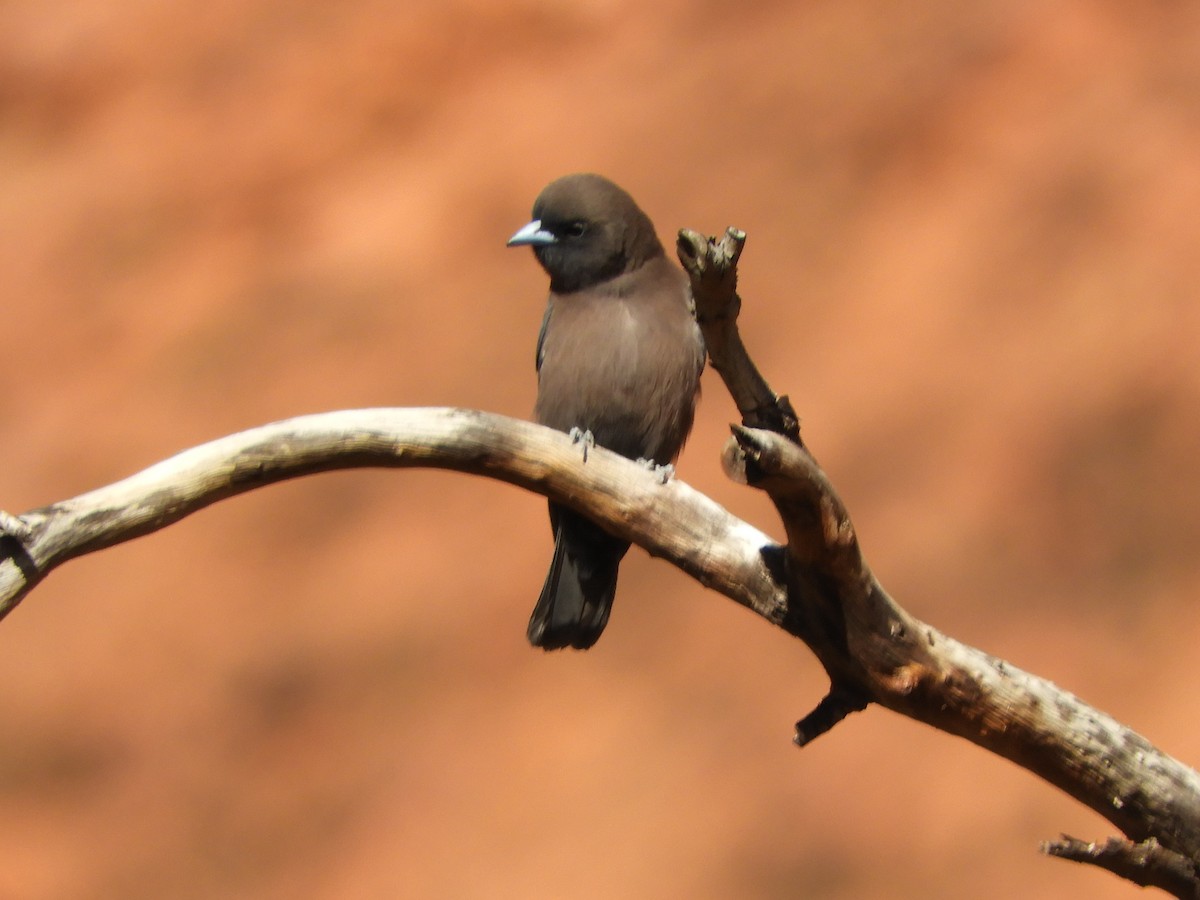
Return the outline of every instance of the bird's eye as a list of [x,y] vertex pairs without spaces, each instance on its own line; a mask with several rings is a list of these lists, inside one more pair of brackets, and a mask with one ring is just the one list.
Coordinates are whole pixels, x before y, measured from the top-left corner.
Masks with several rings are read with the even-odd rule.
[[581,221],[574,221],[569,224],[565,230],[566,236],[576,238],[583,236],[587,230],[587,226],[585,222]]

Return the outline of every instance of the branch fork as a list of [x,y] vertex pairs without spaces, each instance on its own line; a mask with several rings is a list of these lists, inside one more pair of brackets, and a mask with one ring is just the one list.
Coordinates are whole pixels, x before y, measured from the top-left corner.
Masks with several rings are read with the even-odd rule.
[[1107,818],[1131,839],[1113,839],[1099,847],[1070,839],[1044,845],[1047,854],[1101,866],[1139,884],[1160,887],[1181,897],[1200,897],[1200,775],[1153,747],[1141,736],[1050,683],[944,635],[906,612],[888,596],[865,562],[848,511],[799,436],[799,422],[788,399],[773,393],[749,358],[738,333],[737,262],[745,246],[746,233],[732,227],[721,237],[707,238],[686,229],[678,234],[678,257],[691,278],[697,317],[714,364],[734,398],[743,419],[722,459],[727,472],[736,480],[767,492],[786,529],[787,613],[781,626],[806,642],[823,665],[831,682],[828,694],[796,726],[795,744],[804,746],[872,702],[958,735],[1028,768]]
[[1183,897],[1200,898],[1200,775],[1110,717],[1052,684],[939,632],[905,611],[883,589],[865,561],[849,512],[800,437],[799,421],[787,397],[775,394],[750,359],[738,332],[737,266],[747,235],[732,227],[717,239],[682,230],[676,249],[692,283],[696,313],[711,361],[731,392],[742,418],[722,456],[730,476],[767,493],[783,521],[788,541],[783,547],[687,485],[599,447],[587,447],[587,465],[572,437],[531,423],[471,410],[442,408],[349,410],[301,417],[267,425],[194,447],[115,484],[17,516],[0,515],[0,618],[12,610],[50,571],[68,560],[161,529],[212,503],[277,481],[337,469],[356,467],[436,467],[497,478],[575,509],[807,643],[830,678],[829,692],[796,725],[795,742],[802,747],[873,703],[966,739],[1033,772],[1105,817],[1125,835],[1100,846],[1065,837],[1042,847],[1050,855],[1103,867],[1127,879]]

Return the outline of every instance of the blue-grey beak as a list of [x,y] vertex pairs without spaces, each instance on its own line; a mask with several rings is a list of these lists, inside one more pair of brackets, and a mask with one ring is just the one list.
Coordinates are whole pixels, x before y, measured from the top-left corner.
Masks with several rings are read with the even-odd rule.
[[533,220],[515,233],[507,242],[507,246],[545,246],[554,244],[558,242],[558,238],[551,232],[542,228],[541,220]]

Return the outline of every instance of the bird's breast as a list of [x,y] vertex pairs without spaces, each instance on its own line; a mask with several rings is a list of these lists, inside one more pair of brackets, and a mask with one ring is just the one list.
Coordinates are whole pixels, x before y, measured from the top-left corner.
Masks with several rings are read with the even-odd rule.
[[643,457],[666,463],[676,456],[690,428],[703,356],[698,330],[686,305],[686,295],[676,291],[656,293],[572,295],[553,299],[543,342],[536,416],[540,423],[565,431],[578,428],[590,431],[599,445],[633,458]]

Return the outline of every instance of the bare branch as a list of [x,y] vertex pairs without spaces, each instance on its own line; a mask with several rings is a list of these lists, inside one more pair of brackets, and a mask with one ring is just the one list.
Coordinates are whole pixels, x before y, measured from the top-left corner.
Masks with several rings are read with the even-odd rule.
[[1155,748],[1141,736],[1049,682],[947,636],[907,613],[887,595],[863,560],[851,522],[839,498],[807,450],[774,433],[739,428],[739,440],[747,452],[751,484],[766,490],[783,516],[788,536],[789,605],[782,627],[806,641],[828,671],[837,696],[861,697],[969,740],[1032,771],[1089,806],[1136,840],[1155,835],[1168,847],[1200,859],[1200,775]]
[[587,512],[608,529],[668,560],[704,584],[777,623],[783,616],[784,588],[770,564],[782,551],[765,535],[677,479],[662,485],[661,476],[602,448],[592,448],[585,466],[568,435],[527,422],[461,408],[350,410],[300,417],[238,433],[192,448],[114,484],[22,515],[28,534],[22,541],[6,535],[0,548],[0,616],[6,615],[53,568],[72,558],[151,533],[217,501],[268,484],[318,472],[360,467],[435,467],[494,477]]
[[1183,900],[1195,900],[1200,897],[1200,884],[1196,864],[1187,858],[1163,847],[1153,837],[1139,843],[1113,838],[1102,844],[1090,843],[1065,835],[1061,840],[1042,844],[1042,850],[1049,855],[1064,859],[1098,866],[1143,887],[1157,887]]
[[911,616],[887,595],[865,562],[847,509],[799,437],[787,398],[776,398],[750,361],[735,328],[741,301],[736,292],[736,264],[745,240],[744,233],[731,227],[722,239],[705,239],[694,232],[680,232],[679,257],[690,275],[700,321],[718,369],[743,413],[743,427],[734,427],[736,449],[726,449],[725,467],[739,480],[765,491],[775,504],[787,532],[788,603],[783,628],[804,640],[823,664],[832,684],[828,695],[797,726],[796,741],[801,747],[871,701],[969,740],[1032,771],[1105,817],[1136,842],[1151,839],[1193,863],[1200,861],[1200,774],[1153,747],[1146,739],[1055,685],[951,638]]
[[767,493],[781,516],[789,541],[784,548],[680,481],[662,483],[660,475],[596,446],[585,461],[569,436],[526,422],[464,409],[371,409],[306,416],[256,428],[185,451],[116,484],[0,522],[0,617],[55,567],[69,559],[158,530],[216,501],[277,481],[328,470],[358,467],[436,467],[495,478],[541,494],[588,515],[614,534],[638,544],[806,642],[824,666],[831,682],[829,693],[797,726],[796,742],[805,744],[872,702],[959,736],[1023,766],[1106,817],[1129,838],[1097,849],[1079,842],[1049,845],[1048,853],[1098,864],[1140,883],[1180,892],[1200,887],[1200,776],[1112,718],[1052,684],[941,633],[907,613],[887,595],[866,563],[847,509],[799,437],[799,424],[786,398],[775,395],[749,358],[737,330],[736,263],[746,236],[733,228],[719,241],[681,232],[679,254],[689,272],[711,358],[744,415],[725,458],[739,479]]
[[678,232],[677,255],[691,279],[697,321],[703,332],[710,362],[722,377],[742,416],[744,425],[773,430],[799,441],[799,422],[787,398],[775,395],[746,352],[736,325],[742,302],[736,291],[738,262],[746,239],[745,233],[731,226],[720,239],[709,239],[686,228]]

